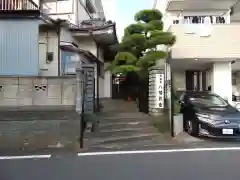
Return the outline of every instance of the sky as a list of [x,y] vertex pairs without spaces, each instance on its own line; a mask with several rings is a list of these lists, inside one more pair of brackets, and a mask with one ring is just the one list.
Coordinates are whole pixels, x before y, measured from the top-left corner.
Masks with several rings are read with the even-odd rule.
[[130,24],[134,22],[134,16],[137,11],[144,9],[149,9],[153,7],[153,0],[102,0],[104,10],[105,14],[107,20],[111,20],[115,22],[117,22],[116,23],[117,34],[120,41],[124,33],[124,28]]

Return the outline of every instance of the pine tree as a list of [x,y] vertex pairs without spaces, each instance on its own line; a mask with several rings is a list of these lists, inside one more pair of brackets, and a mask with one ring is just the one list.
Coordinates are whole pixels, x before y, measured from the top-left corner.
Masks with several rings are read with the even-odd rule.
[[164,32],[163,29],[162,14],[159,10],[155,9],[149,9],[140,11],[136,14],[134,18],[136,23],[130,25],[125,28],[124,35],[122,41],[119,46],[119,51],[116,55],[112,63],[108,66],[108,70],[109,70],[114,74],[120,73],[126,75],[130,72],[136,72],[142,77],[147,77],[149,68],[155,65],[157,60],[166,58],[169,52],[159,50],[157,47],[160,45],[172,46],[176,40],[175,36],[170,32]]

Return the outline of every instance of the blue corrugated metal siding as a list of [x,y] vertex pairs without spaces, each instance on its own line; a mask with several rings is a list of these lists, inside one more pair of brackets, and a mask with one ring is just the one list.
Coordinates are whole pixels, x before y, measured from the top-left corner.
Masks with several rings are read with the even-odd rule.
[[39,56],[38,54],[39,48],[39,35],[38,37],[39,31],[39,20],[26,20],[20,19],[22,20],[0,20],[0,75],[21,76],[35,76],[39,74],[39,64],[38,60]]

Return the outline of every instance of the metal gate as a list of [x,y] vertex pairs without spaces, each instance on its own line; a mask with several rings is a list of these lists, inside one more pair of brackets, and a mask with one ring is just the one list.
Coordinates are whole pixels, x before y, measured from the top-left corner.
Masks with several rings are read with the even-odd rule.
[[140,112],[149,113],[149,86],[148,79],[144,80],[146,81],[140,81],[138,89],[138,107]]
[[82,68],[84,72],[86,75],[86,87],[84,106],[84,112],[88,114],[94,113],[95,111],[95,71],[94,66],[88,65],[83,65]]

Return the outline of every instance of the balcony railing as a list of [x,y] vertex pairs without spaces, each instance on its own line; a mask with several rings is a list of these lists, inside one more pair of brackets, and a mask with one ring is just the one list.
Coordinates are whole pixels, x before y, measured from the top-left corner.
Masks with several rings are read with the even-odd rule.
[[32,0],[0,0],[0,11],[13,11],[30,10],[38,10],[39,8],[37,4]]

